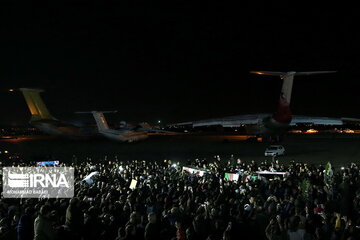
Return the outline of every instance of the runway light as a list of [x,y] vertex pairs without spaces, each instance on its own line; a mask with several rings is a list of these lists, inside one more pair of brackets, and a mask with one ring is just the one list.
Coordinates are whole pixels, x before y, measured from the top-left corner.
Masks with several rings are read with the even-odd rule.
[[355,131],[350,129],[346,129],[342,132],[347,133],[355,133]]
[[290,130],[289,133],[302,133],[302,131],[300,130]]
[[318,131],[314,129],[310,129],[305,132],[307,133],[318,133]]

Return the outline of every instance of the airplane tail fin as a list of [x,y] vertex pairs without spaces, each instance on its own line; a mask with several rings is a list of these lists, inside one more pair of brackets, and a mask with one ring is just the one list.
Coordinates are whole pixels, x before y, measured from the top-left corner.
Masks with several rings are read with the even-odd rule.
[[30,122],[33,122],[41,120],[57,120],[56,118],[52,116],[47,108],[40,95],[41,94],[39,93],[44,91],[40,89],[20,88],[19,90],[21,91],[24,97],[32,116],[31,117]]
[[317,75],[316,74],[336,73],[335,72],[337,71],[319,71],[299,72],[283,72],[263,71],[253,71],[249,73],[261,75],[275,76],[279,76],[283,81],[283,83],[281,92],[280,99],[284,101],[288,104],[290,104],[291,98],[292,89],[294,76]]
[[284,123],[288,123],[290,122],[292,118],[292,114],[290,109],[290,105],[292,90],[294,76],[300,76],[320,74],[330,73],[334,73],[337,71],[322,71],[300,72],[283,72],[261,71],[257,71],[255,72],[251,72],[249,73],[255,74],[273,76],[279,76],[283,81],[280,97],[279,103],[277,109],[277,110],[273,115],[273,119],[274,119],[278,122]]
[[90,112],[75,112],[78,113],[82,114],[85,113],[91,113],[96,121],[99,132],[104,131],[109,129],[109,127],[104,115],[104,113],[114,113],[118,111],[92,111]]

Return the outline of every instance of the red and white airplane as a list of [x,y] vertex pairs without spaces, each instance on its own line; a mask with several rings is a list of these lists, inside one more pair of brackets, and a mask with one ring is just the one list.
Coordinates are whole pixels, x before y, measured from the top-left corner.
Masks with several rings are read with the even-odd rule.
[[170,127],[184,126],[197,127],[217,126],[228,127],[239,127],[244,126],[248,134],[263,136],[278,136],[284,133],[289,126],[301,123],[308,123],[326,125],[342,125],[346,122],[360,122],[360,119],[346,118],[311,117],[307,116],[292,115],[290,105],[292,90],[294,76],[301,76],[321,74],[334,73],[337,71],[323,71],[301,72],[282,72],[260,71],[253,71],[252,74],[275,76],[279,76],[283,81],[279,102],[276,111],[272,114],[252,114],[232,116],[228,117],[186,122],[167,125]]

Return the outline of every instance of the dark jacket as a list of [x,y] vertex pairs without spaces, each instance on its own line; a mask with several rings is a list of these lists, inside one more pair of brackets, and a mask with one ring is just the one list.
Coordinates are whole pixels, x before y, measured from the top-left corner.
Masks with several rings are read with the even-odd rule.
[[56,233],[52,226],[52,224],[51,220],[47,218],[40,215],[35,219],[34,224],[34,240],[52,240],[56,239]]
[[71,229],[71,231],[78,233],[82,232],[83,225],[84,221],[84,217],[82,212],[80,208],[78,207],[69,205],[69,206],[66,211],[66,220],[65,224]]
[[100,239],[102,229],[105,227],[103,226],[101,221],[98,217],[94,216],[95,217],[89,217],[85,219],[84,228],[84,240],[95,240]]
[[20,219],[17,228],[17,236],[18,240],[32,240],[34,236],[34,220],[31,216],[27,215],[23,215]]
[[160,232],[160,228],[158,224],[156,223],[148,223],[145,228],[145,232],[144,236],[145,240],[154,240],[159,239]]

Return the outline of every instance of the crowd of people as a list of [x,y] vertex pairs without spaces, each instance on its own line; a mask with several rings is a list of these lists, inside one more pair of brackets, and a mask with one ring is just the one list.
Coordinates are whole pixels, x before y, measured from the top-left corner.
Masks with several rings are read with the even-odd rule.
[[[263,239],[273,240],[282,239],[296,240],[307,239],[321,240],[325,239],[340,240],[360,239],[360,202],[359,167],[353,163],[342,169],[330,169],[326,166],[316,166],[293,162],[285,166],[273,161],[259,163],[216,157],[210,160],[202,159],[189,160],[181,164],[168,161],[122,161],[109,159],[78,161],[66,164],[75,168],[75,194],[73,198],[23,199],[0,198],[0,239],[43,239],[114,240],[151,239],[198,240]],[[263,170],[288,172],[288,175],[260,175],[255,173]],[[182,165],[204,170],[205,174],[194,174],[183,170]],[[240,173],[239,181],[234,181],[224,178],[225,173]],[[90,181],[85,181],[87,175],[95,172]],[[136,179],[136,186],[129,186]]]

